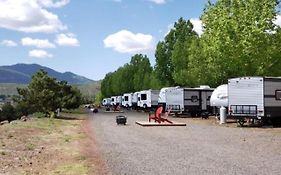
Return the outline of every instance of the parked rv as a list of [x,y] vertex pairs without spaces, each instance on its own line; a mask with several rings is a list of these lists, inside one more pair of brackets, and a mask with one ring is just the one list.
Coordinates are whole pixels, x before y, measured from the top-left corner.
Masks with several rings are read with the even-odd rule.
[[218,86],[213,92],[210,99],[210,105],[213,106],[215,111],[214,112],[215,114],[219,114],[219,112],[221,107],[225,107],[227,111],[228,105],[228,86],[227,84],[223,84],[223,85]]
[[111,98],[104,98],[102,102],[102,105],[105,106],[110,106],[111,104]]
[[144,91],[140,91],[138,95],[139,100],[138,101],[138,107],[145,109],[150,108],[156,108],[158,105],[159,90],[142,90]]
[[122,105],[122,96],[112,96],[111,99],[111,106],[116,107]]
[[192,116],[198,116],[210,114],[213,112],[212,108],[210,105],[210,98],[212,93],[214,89],[209,87],[210,86],[201,86],[198,88],[175,88],[167,90],[166,95],[166,109],[171,109],[171,113],[172,112],[176,114],[189,114]]
[[237,119],[239,124],[243,125],[246,119],[262,120],[263,121],[270,120],[273,122],[281,119],[281,78],[273,77],[243,77],[230,79],[228,81],[229,110],[228,114],[229,117]]
[[[166,103],[167,99],[166,98],[166,94],[169,89],[179,88],[178,86],[176,87],[165,87],[160,89],[158,100],[158,105],[162,105],[164,110],[165,108],[166,110]],[[165,110],[162,111],[165,112]]]
[[138,96],[139,92],[135,92],[134,94],[133,92],[132,99],[132,109],[137,109],[138,107],[138,103],[139,99]]
[[111,106],[115,106],[117,102],[117,96],[112,96],[111,99],[111,103],[110,101]]
[[124,96],[117,96],[116,99],[116,104],[117,106],[121,106],[122,104],[122,97]]
[[132,103],[133,93],[125,93],[122,98],[122,106],[127,108],[131,108],[132,107]]

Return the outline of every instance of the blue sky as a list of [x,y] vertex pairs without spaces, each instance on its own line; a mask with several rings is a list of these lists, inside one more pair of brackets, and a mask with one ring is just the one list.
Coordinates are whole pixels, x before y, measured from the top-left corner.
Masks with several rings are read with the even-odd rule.
[[0,0],[0,65],[9,65],[19,63],[35,63],[47,66],[61,72],[70,71],[88,78],[96,80],[104,78],[105,74],[116,69],[129,61],[134,54],[139,53],[147,54],[152,64],[155,64],[154,54],[156,45],[158,41],[162,40],[175,21],[182,17],[186,19],[192,19],[197,31],[200,32],[200,23],[199,18],[202,13],[206,0],[91,0],[87,1],[73,0]]

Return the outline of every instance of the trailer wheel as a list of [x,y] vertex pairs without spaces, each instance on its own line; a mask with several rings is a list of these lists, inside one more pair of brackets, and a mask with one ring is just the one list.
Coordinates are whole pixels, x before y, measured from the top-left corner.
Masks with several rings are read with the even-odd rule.
[[238,121],[237,122],[240,127],[243,127],[245,123],[245,120],[243,119],[238,119]]

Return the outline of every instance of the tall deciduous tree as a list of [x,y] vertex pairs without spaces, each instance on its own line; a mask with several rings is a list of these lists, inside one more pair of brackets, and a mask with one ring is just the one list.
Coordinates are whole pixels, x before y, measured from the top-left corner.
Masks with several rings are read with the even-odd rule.
[[173,69],[172,75],[174,80],[177,85],[188,86],[190,85],[190,80],[186,78],[190,72],[189,71],[189,65],[190,49],[192,41],[197,36],[196,32],[193,31],[193,27],[192,23],[188,20],[187,21],[181,18],[175,24],[175,29],[176,41],[174,47],[172,51],[172,56],[171,58],[174,70]]
[[223,83],[230,77],[261,75],[268,75],[268,69],[273,61],[272,51],[275,46],[274,39],[276,34],[274,34],[275,28],[273,22],[277,14],[276,7],[278,2],[275,0],[251,0],[247,1],[241,0],[220,0],[213,4],[210,1],[203,14],[202,19],[205,30],[202,36],[202,41],[203,51],[205,54],[209,64],[208,68],[213,73],[209,75],[211,83],[217,85]]

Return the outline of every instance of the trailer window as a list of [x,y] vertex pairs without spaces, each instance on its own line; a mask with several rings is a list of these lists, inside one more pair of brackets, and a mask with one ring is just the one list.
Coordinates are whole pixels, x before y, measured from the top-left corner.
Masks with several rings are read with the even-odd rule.
[[111,101],[114,102],[114,98],[112,98]]
[[276,100],[281,100],[281,90],[276,90],[275,94]]
[[147,95],[145,94],[141,94],[141,100],[147,100]]
[[193,102],[197,102],[198,100],[198,96],[191,96],[191,101]]
[[125,101],[128,101],[128,96],[125,96]]

